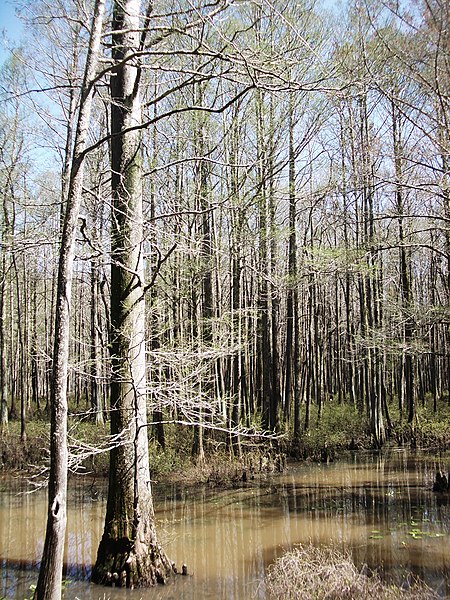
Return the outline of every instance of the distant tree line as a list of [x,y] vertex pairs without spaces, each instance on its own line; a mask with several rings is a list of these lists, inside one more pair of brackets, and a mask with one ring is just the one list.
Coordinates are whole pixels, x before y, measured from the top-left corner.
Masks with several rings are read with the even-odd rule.
[[[448,396],[450,260],[449,211],[449,16],[446,2],[394,6],[378,2],[352,4],[337,15],[326,14],[320,3],[241,3],[210,16],[180,5],[149,20],[150,45],[143,57],[142,114],[144,225],[147,310],[148,397],[160,443],[164,447],[164,420],[201,421],[206,416],[230,427],[260,423],[265,430],[290,431],[297,439],[309,425],[310,404],[321,406],[331,398],[356,404],[369,413],[375,442],[382,445],[389,424],[389,403],[395,401],[412,424],[417,403]],[[49,408],[58,252],[64,206],[60,200],[73,157],[74,120],[78,110],[82,63],[88,40],[88,4],[59,1],[53,10],[41,2],[26,11],[35,52],[17,49],[2,71],[1,148],[1,229],[0,360],[2,423],[21,416],[26,437],[26,413]],[[71,324],[69,392],[77,408],[88,408],[99,422],[108,415],[110,370],[109,345],[110,232],[111,206],[109,151],[108,40],[104,36],[104,75],[97,73],[75,257],[73,315]]]

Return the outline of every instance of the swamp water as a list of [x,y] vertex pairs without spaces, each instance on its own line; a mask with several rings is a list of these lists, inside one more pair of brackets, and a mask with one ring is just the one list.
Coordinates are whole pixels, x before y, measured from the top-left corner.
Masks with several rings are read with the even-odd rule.
[[[144,590],[105,589],[89,583],[89,576],[103,528],[106,489],[102,484],[78,479],[70,483],[66,562],[67,566],[65,599],[190,600],[218,599],[229,600],[265,599],[264,576],[267,565],[297,543],[334,544],[338,549],[350,551],[357,565],[378,569],[388,580],[402,583],[411,571],[445,597],[450,596],[450,498],[431,493],[436,470],[449,471],[450,453],[434,455],[397,450],[376,455],[364,454],[326,465],[303,463],[291,465],[285,474],[268,479],[257,487],[253,483],[231,490],[154,486],[156,518],[160,538],[169,555],[180,568],[184,561],[193,577],[176,577],[170,585]],[[46,523],[46,490],[27,494],[24,482],[9,478],[0,479],[0,556],[2,571],[0,598],[14,598],[22,600],[31,596],[30,585],[36,582]]]

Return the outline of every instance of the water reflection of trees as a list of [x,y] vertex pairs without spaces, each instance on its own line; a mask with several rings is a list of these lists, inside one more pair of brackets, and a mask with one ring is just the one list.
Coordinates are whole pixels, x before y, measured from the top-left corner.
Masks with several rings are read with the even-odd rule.
[[301,484],[295,476],[286,486],[289,491],[289,511],[295,514],[299,512],[311,514],[311,524],[307,529],[312,542],[322,544],[332,540],[341,549],[350,549],[357,564],[379,570],[388,578],[400,584],[411,571],[432,586],[449,589],[448,568],[450,553],[448,541],[449,527],[449,514],[448,499],[438,497],[430,491],[436,469],[442,469],[445,464],[445,456],[438,458],[399,452],[375,456],[363,462],[323,466],[311,471],[311,475]]
[[[284,476],[263,483],[260,487],[251,486],[228,490],[174,486],[161,489],[156,502],[156,515],[165,546],[179,567],[185,561],[194,578],[180,578],[175,584],[177,590],[160,590],[147,598],[162,600],[174,596],[181,600],[206,597],[238,599],[246,597],[266,598],[262,583],[267,564],[297,543],[334,544],[341,550],[350,550],[357,564],[379,569],[398,583],[411,570],[433,587],[441,586],[441,593],[450,593],[447,571],[450,563],[450,511],[448,501],[430,492],[436,469],[445,470],[448,456],[437,457],[399,452],[392,452],[375,456],[369,455],[343,462],[321,465],[305,463],[291,468]],[[41,554],[44,529],[45,490],[36,495],[16,495],[18,489],[5,487],[0,496],[0,542],[3,576],[0,596],[25,598],[37,575],[36,566]],[[68,576],[74,580],[86,578],[85,588],[69,588],[67,598],[98,598],[87,582],[101,533],[104,504],[100,494],[93,499],[86,481],[77,487],[72,486],[69,501],[69,525],[67,550]],[[112,592],[111,599],[120,598],[118,592]]]

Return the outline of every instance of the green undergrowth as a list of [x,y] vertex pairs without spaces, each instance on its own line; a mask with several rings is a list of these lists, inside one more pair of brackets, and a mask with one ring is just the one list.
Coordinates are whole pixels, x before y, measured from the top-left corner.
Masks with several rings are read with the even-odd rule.
[[416,419],[412,425],[407,422],[406,415],[400,415],[397,405],[391,408],[391,416],[394,426],[391,438],[397,443],[402,444],[408,443],[419,448],[434,448],[438,450],[447,450],[450,446],[450,407],[447,398],[438,401],[435,412],[433,403],[430,398],[426,403],[418,405]]
[[[331,460],[339,455],[342,451],[372,449],[374,444],[370,431],[369,421],[366,410],[361,410],[349,403],[338,403],[333,401],[325,404],[319,419],[317,406],[313,406],[311,410],[310,425],[307,431],[303,431],[299,440],[295,442],[291,441],[288,447],[292,456],[300,459]],[[445,450],[450,448],[450,407],[446,398],[439,402],[435,412],[434,405],[430,400],[417,406],[416,417],[413,424],[407,423],[407,413],[400,414],[397,404],[393,402],[389,409],[389,413],[392,426],[389,430],[386,417],[384,420],[386,437],[385,446],[400,446],[405,445],[415,448]]]
[[324,405],[320,417],[318,409],[315,405],[311,407],[310,422],[308,429],[302,432],[300,439],[296,442],[292,442],[290,447],[293,457],[302,459],[325,460],[333,459],[343,450],[369,448],[371,443],[366,415],[361,413],[354,405],[347,403],[328,402]]
[[21,425],[19,421],[10,421],[0,434],[0,467],[2,470],[15,471],[29,470],[35,467],[37,468],[48,461],[49,449],[49,437],[50,427],[49,423],[39,420],[27,422],[25,439],[21,439]]
[[194,438],[193,428],[171,424],[165,430],[165,436],[166,448],[163,450],[156,440],[151,437],[149,443],[150,463],[152,478],[180,481],[189,484],[204,484],[214,487],[227,486],[250,481],[258,478],[262,475],[280,470],[279,459],[281,455],[279,450],[266,440],[259,439],[248,441],[244,437],[241,441],[241,452],[236,451],[232,452],[227,448],[227,438],[223,432],[204,431],[204,454],[199,456],[192,453]]
[[[156,440],[153,429],[149,426],[149,454],[152,478],[167,479],[174,477],[214,485],[220,485],[253,478],[264,472],[275,472],[281,470],[285,454],[293,459],[326,461],[332,460],[347,450],[365,450],[373,447],[367,414],[348,402],[339,403],[334,400],[325,402],[319,419],[318,406],[312,405],[308,430],[303,430],[299,440],[293,441],[288,431],[276,443],[260,436],[247,441],[242,437],[242,452],[230,457],[225,434],[217,432],[204,432],[204,457],[192,456],[194,436],[193,428],[171,424],[165,426],[165,449]],[[407,414],[400,415],[397,404],[393,402],[389,409],[392,426],[391,430],[386,429],[386,446],[406,446],[428,449],[447,450],[450,446],[450,407],[446,398],[438,403],[436,412],[432,400],[417,406],[417,418],[412,425],[407,423]],[[19,420],[12,420],[0,434],[0,467],[4,470],[32,470],[48,464],[49,434],[49,423],[45,416],[34,415],[29,417],[26,427],[26,440],[21,440]],[[107,476],[109,461],[109,423],[98,424],[81,412],[69,417],[70,472],[89,473],[100,476]]]

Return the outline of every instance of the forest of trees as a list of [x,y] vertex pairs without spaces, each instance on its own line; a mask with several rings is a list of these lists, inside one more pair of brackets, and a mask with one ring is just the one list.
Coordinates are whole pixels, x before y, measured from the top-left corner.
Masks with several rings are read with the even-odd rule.
[[[0,360],[1,426],[18,419],[25,443],[28,415],[53,415],[53,438],[67,441],[65,380],[70,411],[101,424],[108,419],[115,444],[110,458],[123,466],[127,460],[146,471],[139,458],[146,451],[147,429],[164,450],[168,423],[192,429],[192,453],[202,461],[209,440],[220,434],[229,451],[239,456],[245,432],[285,434],[295,448],[311,425],[312,406],[320,413],[328,402],[349,403],[368,416],[373,445],[381,448],[390,432],[392,406],[413,428],[418,406],[429,401],[436,411],[450,389],[450,8],[447,0],[355,0],[339,8],[324,2],[275,0],[234,1],[106,2],[99,0],[43,0],[18,4],[28,34],[1,69],[0,140],[1,244],[0,267]],[[57,467],[66,474],[69,455]],[[129,444],[119,441],[126,429]]]

